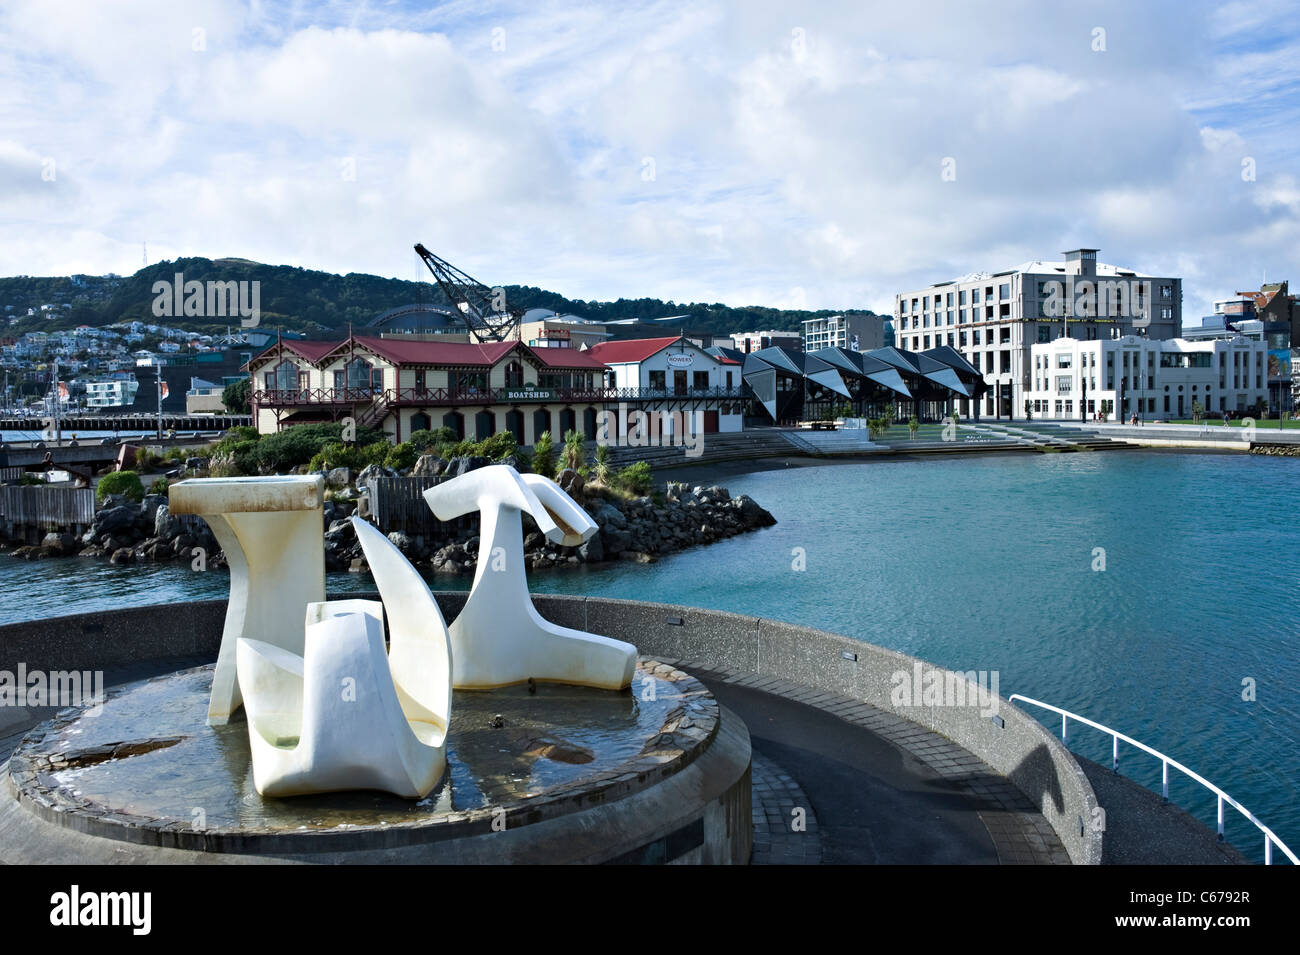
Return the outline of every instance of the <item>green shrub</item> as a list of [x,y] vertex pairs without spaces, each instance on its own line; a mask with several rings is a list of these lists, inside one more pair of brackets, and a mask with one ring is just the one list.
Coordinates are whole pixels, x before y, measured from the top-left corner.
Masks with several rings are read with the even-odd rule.
[[320,451],[310,459],[308,466],[309,471],[327,470],[343,467],[359,470],[365,467],[366,461],[364,450],[353,445],[346,445],[338,441],[325,444]]
[[545,431],[537,438],[534,445],[532,455],[532,467],[535,472],[548,478],[554,476],[556,461],[556,457],[554,444],[550,431]]
[[420,429],[413,432],[408,439],[410,444],[421,451],[426,451],[455,443],[459,440],[454,429],[447,427],[441,427],[436,429]]
[[[312,460],[327,444],[342,443],[342,423],[320,423],[296,425],[278,433],[264,436],[257,443],[257,471],[252,473],[287,473],[300,466],[309,464]],[[364,448],[376,443],[382,443],[387,454],[388,437],[382,432],[367,428],[357,429],[355,446]],[[380,463],[383,457],[372,451],[366,463]]]
[[477,454],[488,457],[494,461],[499,461],[505,458],[518,453],[518,447],[515,436],[512,431],[502,431],[478,443]]
[[149,493],[155,495],[168,495],[170,484],[166,477],[159,477],[152,482],[149,489]]
[[638,461],[617,472],[614,477],[614,485],[620,489],[641,496],[649,493],[653,486],[653,478],[649,464],[644,461]]
[[123,494],[129,501],[140,502],[144,497],[144,488],[137,471],[126,470],[110,473],[101,479],[96,489],[96,502],[102,502],[109,494]]
[[512,455],[519,456],[519,450],[513,432],[506,431],[494,435],[482,441],[476,441],[468,439],[439,447],[438,452],[444,458],[467,456],[483,456],[495,461],[500,461]]
[[400,471],[413,467],[417,461],[421,452],[412,442],[403,442],[389,448],[383,462],[388,467]]
[[135,457],[135,468],[140,472],[147,472],[159,468],[165,461],[164,456],[151,448],[143,447],[137,450]]

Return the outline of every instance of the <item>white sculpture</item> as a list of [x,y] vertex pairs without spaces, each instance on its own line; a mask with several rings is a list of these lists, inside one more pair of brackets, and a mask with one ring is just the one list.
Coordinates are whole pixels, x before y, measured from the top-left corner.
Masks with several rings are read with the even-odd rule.
[[[274,797],[356,789],[379,789],[410,798],[423,798],[436,786],[446,767],[445,747],[451,714],[451,657],[447,629],[438,606],[416,570],[379,531],[355,516],[352,521],[384,602],[349,600],[311,603],[307,606],[305,654],[301,657],[265,642],[244,638],[238,641],[238,671],[248,720],[255,784],[260,794]],[[391,645],[386,652],[382,624],[387,610]]]
[[476,469],[425,491],[425,499],[439,519],[447,521],[478,509],[482,520],[476,572],[467,603],[450,628],[454,685],[458,688],[486,689],[530,680],[619,689],[629,686],[636,664],[636,649],[632,644],[552,624],[541,617],[530,599],[525,572],[521,512],[529,511],[542,533],[555,543],[576,547],[598,531],[590,517],[555,482],[536,474],[519,474],[513,467],[498,465]]
[[325,582],[322,517],[323,479],[319,476],[215,478],[185,480],[172,486],[169,493],[170,513],[202,515],[225,553],[230,572],[230,598],[209,702],[208,723],[215,725],[226,723],[242,704],[236,661],[236,640],[247,636],[300,657],[303,653],[302,609],[308,604],[325,600]]

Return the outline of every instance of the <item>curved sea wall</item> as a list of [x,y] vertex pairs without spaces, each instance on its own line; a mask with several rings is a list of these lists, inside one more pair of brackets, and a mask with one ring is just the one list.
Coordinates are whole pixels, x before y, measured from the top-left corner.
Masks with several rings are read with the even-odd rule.
[[[593,597],[538,595],[533,599],[542,615],[556,623],[633,642],[642,654],[721,669],[778,677],[858,699],[948,737],[1006,777],[1034,803],[1052,826],[1075,864],[1100,864],[1103,834],[1091,825],[1098,800],[1080,767],[1068,750],[1033,717],[1000,699],[981,698],[964,678],[910,656],[836,634],[775,620],[682,606]],[[224,621],[225,601],[203,601],[164,607],[145,607],[19,623],[0,627],[0,671],[35,670],[105,670],[163,660],[215,659]],[[971,689],[964,703],[921,704],[919,691],[909,706],[896,703],[900,674],[930,684]],[[436,596],[447,619],[455,618],[467,594],[440,592]]]

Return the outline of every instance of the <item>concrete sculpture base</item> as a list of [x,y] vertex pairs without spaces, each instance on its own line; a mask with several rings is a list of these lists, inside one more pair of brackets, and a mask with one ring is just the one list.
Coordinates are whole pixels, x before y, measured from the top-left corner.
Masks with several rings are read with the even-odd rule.
[[557,484],[537,474],[520,474],[510,467],[498,465],[477,469],[425,491],[425,498],[439,520],[450,520],[476,510],[480,512],[481,526],[477,567],[468,602],[450,626],[454,685],[458,688],[484,689],[535,680],[620,690],[629,685],[635,665],[637,648],[625,642],[552,624],[538,614],[527,591],[521,513],[528,512],[544,535],[557,544],[576,547],[598,531],[594,522]]
[[[213,667],[178,672],[111,691],[98,718],[72,709],[33,730],[15,753],[0,784],[0,863],[104,863],[245,864],[265,862],[400,864],[655,863],[745,863],[751,849],[750,748],[747,728],[692,677],[665,664],[643,659],[636,670],[637,695],[555,685],[458,694],[448,745],[448,773],[428,797],[417,802],[380,792],[353,791],[270,800],[257,796],[249,768],[250,735],[237,718],[228,725],[208,726],[204,714]],[[495,714],[503,714],[504,726],[489,724]]]

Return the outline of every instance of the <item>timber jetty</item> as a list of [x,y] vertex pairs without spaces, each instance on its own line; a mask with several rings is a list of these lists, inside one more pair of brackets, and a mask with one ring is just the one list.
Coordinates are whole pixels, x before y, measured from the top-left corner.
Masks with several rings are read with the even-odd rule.
[[[103,432],[156,433],[159,427],[160,417],[155,414],[111,415],[65,414],[60,416],[60,428],[65,438],[76,432]],[[223,431],[236,426],[251,426],[252,422],[250,415],[210,414],[203,415],[169,414],[161,415],[161,431]],[[0,430],[26,432],[40,434],[52,426],[53,416],[9,416],[0,416]]]

